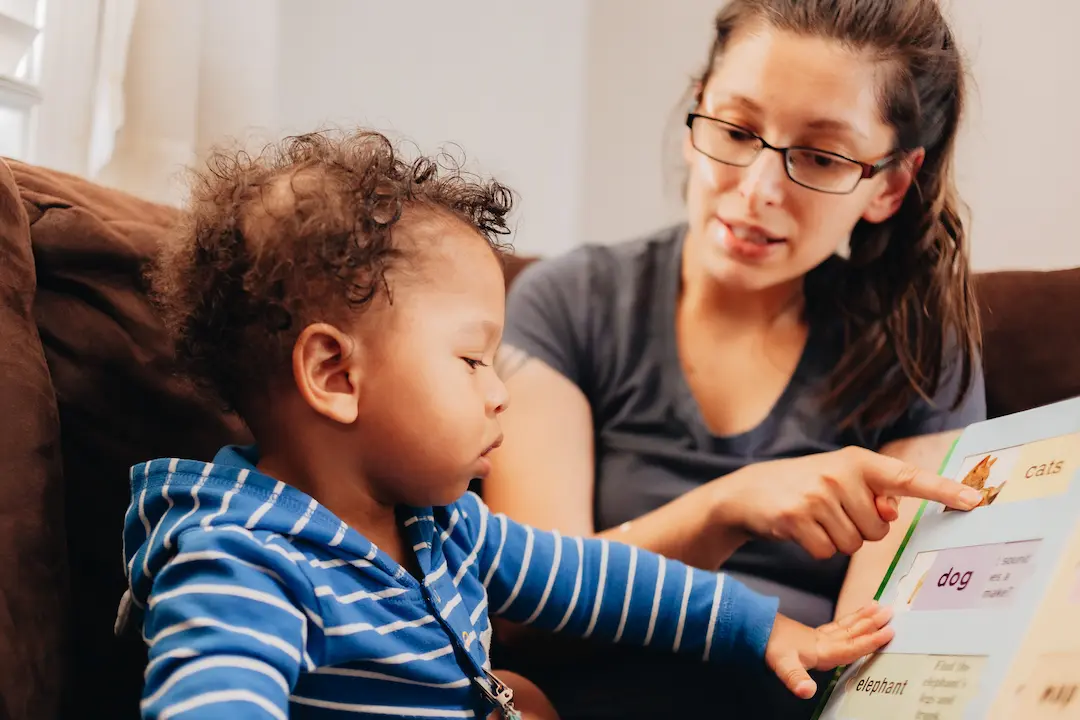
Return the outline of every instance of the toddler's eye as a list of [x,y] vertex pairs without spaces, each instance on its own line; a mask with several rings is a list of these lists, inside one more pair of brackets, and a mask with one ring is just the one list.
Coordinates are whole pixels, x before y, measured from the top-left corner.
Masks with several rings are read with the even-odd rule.
[[487,367],[487,364],[479,360],[471,358],[464,357],[462,358],[471,369],[474,369],[478,367]]

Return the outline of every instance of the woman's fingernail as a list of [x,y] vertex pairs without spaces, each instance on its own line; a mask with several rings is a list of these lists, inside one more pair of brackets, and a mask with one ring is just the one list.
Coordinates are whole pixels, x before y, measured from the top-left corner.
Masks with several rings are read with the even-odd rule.
[[980,492],[972,488],[966,488],[960,493],[960,498],[966,505],[973,506],[981,502],[982,496]]

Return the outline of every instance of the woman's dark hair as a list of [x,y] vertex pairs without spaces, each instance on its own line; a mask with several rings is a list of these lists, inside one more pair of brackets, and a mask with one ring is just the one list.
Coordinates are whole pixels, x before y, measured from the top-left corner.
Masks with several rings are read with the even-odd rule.
[[256,156],[220,149],[213,151],[203,172],[196,172],[185,224],[164,247],[148,272],[151,294],[175,340],[178,365],[184,375],[231,410],[248,413],[252,398],[266,396],[268,385],[289,368],[292,347],[303,328],[314,321],[348,322],[349,315],[367,308],[380,293],[391,293],[386,274],[403,259],[428,247],[403,244],[394,233],[407,209],[460,220],[500,251],[505,248],[498,238],[509,233],[506,220],[513,204],[510,190],[497,182],[471,176],[447,155],[406,159],[385,136],[374,131],[360,130],[346,133],[326,132],[287,138]]
[[[714,38],[707,66],[696,82],[703,89],[735,32],[759,24],[801,35],[835,40],[878,61],[888,70],[880,94],[881,118],[895,130],[897,147],[902,150],[925,149],[925,158],[898,212],[886,222],[875,224],[860,220],[851,235],[848,268],[830,300],[830,310],[842,313],[845,323],[844,351],[828,382],[828,403],[845,413],[844,425],[880,426],[901,416],[919,397],[929,401],[937,392],[945,372],[960,372],[955,408],[967,394],[981,348],[979,324],[967,259],[967,238],[960,215],[961,205],[954,183],[954,150],[964,102],[965,68],[958,46],[936,0],[730,0],[716,17]],[[958,367],[952,361],[958,354],[963,358]]]

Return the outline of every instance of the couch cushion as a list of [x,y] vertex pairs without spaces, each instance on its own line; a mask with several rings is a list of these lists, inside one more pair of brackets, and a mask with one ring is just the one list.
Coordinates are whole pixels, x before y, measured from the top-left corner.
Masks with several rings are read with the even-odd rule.
[[119,640],[113,636],[113,620],[125,583],[122,562],[121,529],[130,497],[129,466],[156,457],[177,455],[209,460],[222,444],[248,440],[237,421],[204,402],[174,378],[170,341],[146,298],[143,276],[146,262],[180,217],[176,209],[149,203],[78,178],[22,164],[11,163],[29,219],[39,282],[34,311],[56,393],[61,422],[72,585],[75,662],[67,695],[79,704],[69,710],[92,708],[99,717],[136,717],[145,651],[137,633]]
[[1080,311],[1080,268],[1052,271],[1004,271],[976,275],[976,288],[983,330],[987,403],[989,417],[997,417],[1080,395],[1080,335],[1077,331],[1077,318]]
[[66,625],[67,583],[58,416],[54,394],[32,310],[35,292],[35,273],[27,216],[19,200],[16,184],[7,165],[0,160],[0,339],[0,478],[0,709],[3,718],[20,719],[53,717],[56,713],[64,666],[63,638]]

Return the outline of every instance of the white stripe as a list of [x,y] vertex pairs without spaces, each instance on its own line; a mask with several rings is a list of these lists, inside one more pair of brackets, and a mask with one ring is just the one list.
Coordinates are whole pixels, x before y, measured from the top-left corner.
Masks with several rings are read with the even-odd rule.
[[290,691],[289,685],[282,674],[272,666],[260,660],[236,655],[219,655],[205,658],[182,666],[173,671],[165,682],[161,684],[155,692],[140,702],[140,708],[145,712],[146,708],[159,700],[180,681],[203,670],[221,668],[248,670],[262,674],[272,679],[281,689],[284,695],[288,695]]
[[341,558],[339,558],[328,560],[319,560],[313,557],[307,559],[310,566],[317,569],[331,569],[343,566],[349,564],[349,561]]
[[297,648],[279,637],[245,627],[228,624],[209,617],[194,617],[167,627],[158,632],[153,638],[144,638],[150,648],[159,641],[172,635],[198,628],[213,628],[223,630],[250,637],[264,644],[278,649],[285,653],[295,662],[299,663],[302,659]]
[[408,588],[389,588],[384,590],[373,592],[362,590],[356,591],[343,596],[338,596],[330,586],[323,585],[315,587],[315,593],[317,597],[333,596],[339,603],[346,604],[350,604],[362,600],[370,599],[375,600],[380,600],[392,597],[408,592]]
[[200,653],[192,648],[180,647],[166,652],[154,658],[148,662],[144,669],[144,678],[148,677],[154,667],[164,661],[176,658],[187,658],[198,657]]
[[329,544],[332,548],[338,546],[344,539],[347,529],[347,525],[342,521],[339,526],[337,532]]
[[418,551],[422,549],[431,548],[431,544],[427,542],[421,542],[414,545],[412,549],[415,551]]
[[371,567],[371,561],[360,559],[349,560],[341,558],[337,558],[328,560],[319,560],[314,557],[305,557],[312,568],[320,569],[332,569],[348,565],[357,568],[364,568]]
[[148,536],[151,532],[151,526],[148,518],[145,512],[145,506],[144,506],[148,480],[152,462],[147,462],[144,466],[144,473],[143,488],[140,494],[138,505],[139,516],[144,528],[144,533]]
[[462,599],[460,594],[455,594],[454,598],[449,601],[440,612],[440,613],[444,619],[449,620],[450,614],[457,605],[461,603]]
[[298,519],[289,532],[288,535],[295,536],[299,534],[308,524],[318,505],[317,501],[313,498],[312,498],[303,515]]
[[490,646],[493,629],[489,622],[488,627],[480,633],[480,641],[485,653],[485,659],[483,665],[485,669],[490,670],[491,666],[490,657]]
[[385,635],[401,629],[420,627],[435,621],[434,615],[427,615],[415,620],[401,620],[378,626],[365,622],[360,622],[328,627],[324,631],[325,636],[341,636],[373,631],[380,635]]
[[250,470],[244,468],[239,473],[236,482],[232,488],[224,494],[220,508],[215,512],[204,517],[200,524],[204,529],[209,528],[212,522],[225,514],[228,510],[232,498],[244,485]]
[[403,524],[406,528],[418,522],[434,522],[434,517],[430,515],[425,516],[414,516],[407,519]]
[[562,546],[562,538],[557,530],[551,533],[554,541],[554,556],[546,585],[539,602],[532,614],[523,622],[527,625],[532,624],[539,616],[548,602],[558,571],[561,562]]
[[703,656],[703,661],[708,662],[711,650],[711,646],[721,598],[724,580],[724,575],[716,575],[716,583],[707,630],[705,646]]
[[465,633],[464,640],[464,649],[467,653],[471,646],[478,638],[477,634],[473,631],[469,631]]
[[507,534],[506,523],[506,517],[501,514],[497,516],[500,524],[500,538],[496,553],[491,565],[488,570],[483,581],[484,589],[488,588],[492,578],[499,565]]
[[460,518],[460,511],[455,507],[451,515],[446,528],[440,535],[440,541],[444,542],[449,538],[453,531],[453,530]]
[[601,540],[601,558],[597,591],[591,618],[589,624],[583,637],[587,640],[591,635],[597,622],[602,602],[606,578],[608,555],[608,544],[606,540]]
[[686,577],[684,586],[682,599],[673,648],[673,652],[679,652],[684,627],[687,608],[693,581],[693,573],[691,567],[685,566]]
[[468,678],[464,678],[450,682],[442,683],[428,683],[403,677],[399,677],[366,670],[337,667],[325,667],[314,670],[312,674],[330,675],[363,678],[438,689],[455,689],[469,686],[471,682]]
[[647,633],[645,638],[644,645],[648,646],[651,642],[659,609],[659,606],[662,594],[666,568],[666,561],[664,556],[660,555],[658,558],[658,571],[654,596]]
[[273,506],[279,498],[285,486],[284,482],[278,480],[270,496],[249,518],[245,525],[246,529],[252,529]]
[[628,615],[628,611],[631,604],[634,580],[636,571],[637,553],[637,546],[630,546],[630,559],[628,571],[627,584],[619,626],[615,636],[613,642],[617,643],[621,641]]
[[481,600],[481,602],[475,607],[470,616],[471,623],[475,626],[481,614],[487,607],[488,603],[488,598],[485,592]]
[[258,706],[264,710],[276,720],[288,720],[286,713],[273,703],[265,698],[253,692],[245,690],[224,690],[204,693],[167,707],[156,717],[160,720],[166,720],[182,713],[208,705],[229,702],[247,702]]
[[526,579],[532,554],[534,539],[533,529],[529,526],[523,526],[526,533],[526,539],[525,548],[517,579],[513,588],[510,594],[501,607],[495,611],[495,615],[501,615],[507,610],[517,597]]
[[584,561],[584,551],[582,537],[574,538],[576,546],[578,550],[578,557],[579,561],[573,593],[568,607],[559,625],[555,628],[554,632],[561,632],[564,628],[570,619],[578,601],[582,584]]
[[345,703],[293,695],[289,699],[297,704],[342,712],[359,713],[405,717],[458,718],[471,718],[476,717],[474,712],[470,710],[455,710],[402,706],[372,705]]
[[476,541],[472,549],[458,570],[453,579],[453,585],[458,586],[466,573],[476,560],[480,549],[483,547],[486,535],[488,517],[489,513],[483,510],[480,514],[480,527]]
[[443,576],[448,571],[447,563],[444,561],[438,569],[433,573],[424,578],[424,584],[429,586]]
[[226,560],[240,564],[258,571],[284,584],[283,579],[274,571],[251,562],[247,561],[225,552],[212,550],[189,552],[179,553],[170,561],[170,565],[174,565],[205,560]]
[[274,543],[268,538],[263,544],[265,548],[279,554],[294,564],[298,564],[298,561],[305,560],[306,556],[302,552],[296,551],[291,551],[286,548]]
[[192,488],[190,494],[193,499],[193,507],[179,519],[169,530],[166,534],[163,542],[164,548],[171,548],[171,536],[185,521],[197,513],[200,506],[200,500],[198,493],[205,483],[214,467],[213,463],[207,463],[204,467],[200,478]]
[[442,648],[424,653],[418,653],[406,652],[383,658],[372,658],[366,659],[366,662],[381,664],[402,664],[417,661],[427,661],[437,659],[453,653],[453,646],[447,645]]
[[[153,545],[165,518],[174,505],[172,498],[168,494],[168,489],[173,475],[179,461],[175,458],[170,461],[165,480],[161,488],[161,495],[167,502],[167,507],[165,511],[158,520],[149,536],[146,545],[145,552],[143,558],[143,572],[148,578],[152,578],[153,576],[148,567],[148,562]],[[165,539],[164,547],[169,548],[168,538],[169,534],[167,531]],[[142,499],[140,502],[140,511],[142,514]],[[143,497],[144,499],[146,490],[144,486]]]
[[269,593],[235,585],[202,583],[192,583],[163,593],[151,594],[148,605],[151,609],[163,602],[178,597],[189,595],[217,595],[241,598],[252,600],[281,609],[305,622],[305,615],[291,604]]

